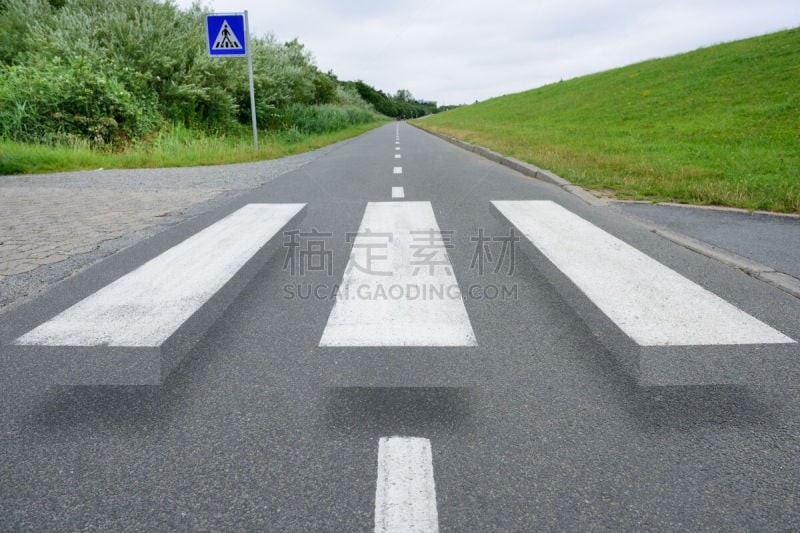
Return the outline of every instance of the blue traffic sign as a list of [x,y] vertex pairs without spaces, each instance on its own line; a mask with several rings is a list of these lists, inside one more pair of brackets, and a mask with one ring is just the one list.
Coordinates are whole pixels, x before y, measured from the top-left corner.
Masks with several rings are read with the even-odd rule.
[[231,14],[215,14],[206,16],[208,51],[211,56],[247,56],[246,43],[245,14],[241,13],[233,13]]

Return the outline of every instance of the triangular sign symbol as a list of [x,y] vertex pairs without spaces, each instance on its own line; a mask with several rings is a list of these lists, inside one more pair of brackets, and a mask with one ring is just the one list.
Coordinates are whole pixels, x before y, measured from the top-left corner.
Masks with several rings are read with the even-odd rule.
[[241,50],[242,47],[235,34],[231,29],[226,19],[224,20],[219,32],[213,45],[214,50],[222,49]]

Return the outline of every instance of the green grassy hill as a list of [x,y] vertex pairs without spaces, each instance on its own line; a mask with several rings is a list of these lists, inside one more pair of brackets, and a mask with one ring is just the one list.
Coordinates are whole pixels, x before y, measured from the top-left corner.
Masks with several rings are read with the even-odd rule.
[[493,99],[433,116],[417,123],[423,127],[482,145],[553,171],[582,186],[624,198],[720,205],[785,212],[800,212],[800,28],[715,46],[672,57],[649,61]]

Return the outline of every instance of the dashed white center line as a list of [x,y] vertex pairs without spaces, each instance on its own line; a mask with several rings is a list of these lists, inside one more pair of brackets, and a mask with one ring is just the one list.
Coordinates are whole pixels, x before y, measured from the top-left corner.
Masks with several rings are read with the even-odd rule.
[[397,166],[393,168],[393,174],[402,174],[403,172],[402,167],[398,166]]
[[394,157],[396,159],[400,159],[402,157],[401,154],[395,154]]
[[375,510],[375,533],[404,532],[438,532],[438,516],[432,458],[431,445],[429,439],[394,436],[381,438],[379,442]]
[[400,150],[400,147],[395,147],[395,150],[398,151]]
[[392,198],[395,199],[402,199],[405,197],[404,192],[404,187],[400,186],[395,186],[393,187],[392,188]]

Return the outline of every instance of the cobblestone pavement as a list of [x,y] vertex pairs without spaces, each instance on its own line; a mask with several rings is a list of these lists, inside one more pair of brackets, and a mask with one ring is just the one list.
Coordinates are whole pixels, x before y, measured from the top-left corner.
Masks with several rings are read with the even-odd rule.
[[39,294],[50,285],[169,226],[213,208],[235,195],[251,189],[298,168],[336,148],[332,145],[313,152],[270,161],[220,166],[130,170],[101,170],[38,175],[0,176],[0,310]]
[[45,187],[4,187],[0,201],[0,232],[3,240],[0,244],[0,281],[7,276],[30,271],[44,265],[63,261],[74,255],[90,252],[97,248],[100,242],[121,237],[129,233],[145,229],[154,218],[167,216],[175,208],[179,209],[214,197],[222,191],[201,189],[194,190],[142,191],[123,192],[107,189],[64,189]]

